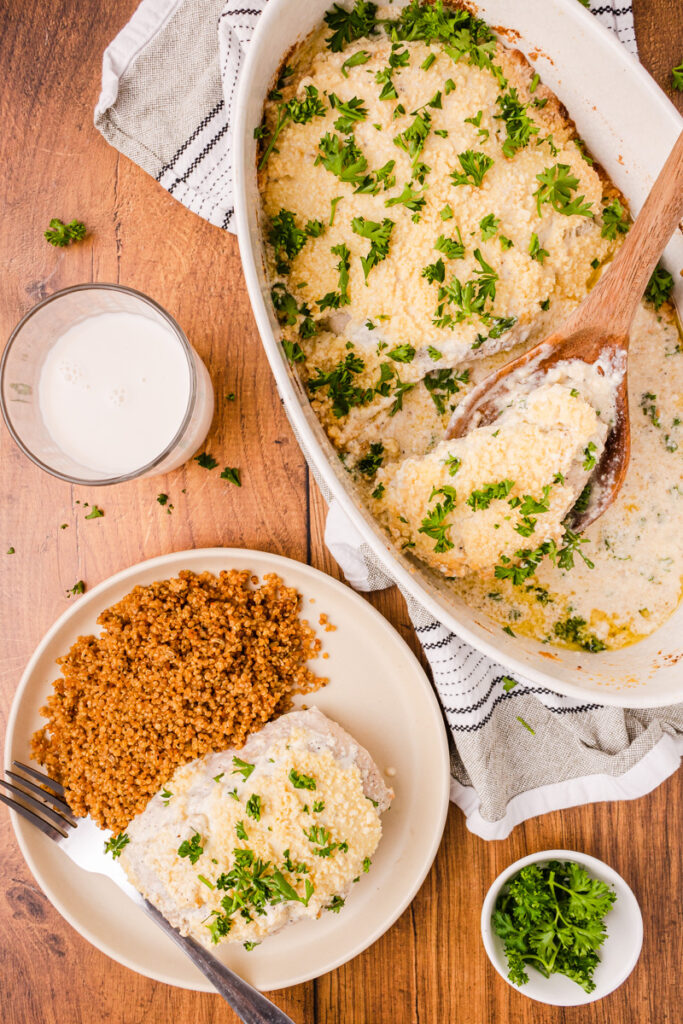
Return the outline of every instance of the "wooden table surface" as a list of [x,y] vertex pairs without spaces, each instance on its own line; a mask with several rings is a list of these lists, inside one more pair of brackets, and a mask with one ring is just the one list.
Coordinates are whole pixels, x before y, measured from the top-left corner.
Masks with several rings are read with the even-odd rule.
[[[84,281],[122,282],[150,294],[175,316],[211,370],[218,407],[206,448],[242,470],[243,488],[230,487],[194,463],[164,477],[103,489],[76,488],[45,475],[24,458],[1,428],[0,561],[0,713],[3,733],[14,691],[24,666],[43,633],[68,606],[66,590],[81,578],[90,586],[138,561],[178,549],[218,545],[261,548],[307,562],[338,576],[338,569],[322,544],[325,509],[283,413],[251,314],[235,239],[185,210],[138,168],[107,145],[92,126],[103,49],[132,14],[138,0],[8,0],[0,10],[0,134],[2,149],[0,248],[5,269],[0,280],[0,336],[6,337],[17,320],[38,300],[60,288]],[[442,845],[432,870],[414,902],[387,934],[353,961],[318,980],[276,994],[277,1003],[299,1024],[478,1024],[490,1021],[547,1024],[585,1022],[681,1024],[681,1010],[683,773],[676,774],[647,797],[631,802],[575,808],[524,823],[506,841],[486,842],[468,833],[460,810],[451,809]],[[484,893],[497,873],[522,854],[553,847],[576,848],[605,859],[624,875],[640,899],[645,925],[644,951],[635,972],[617,992],[595,1006],[576,1010],[544,1007],[514,992],[489,966],[479,936],[479,913]],[[219,997],[164,986],[126,970],[89,945],[54,910],[24,865],[5,814],[0,813],[0,1005],[9,1024],[231,1024],[237,1019]],[[683,6],[679,0],[636,0],[636,26],[642,61],[666,88],[671,67],[683,58]],[[52,216],[84,219],[90,231],[87,241],[66,251],[49,247],[41,235]],[[417,650],[404,604],[395,590],[369,598]],[[77,500],[99,502],[105,518],[86,522]],[[169,516],[154,500],[159,491],[167,492],[176,509]]]

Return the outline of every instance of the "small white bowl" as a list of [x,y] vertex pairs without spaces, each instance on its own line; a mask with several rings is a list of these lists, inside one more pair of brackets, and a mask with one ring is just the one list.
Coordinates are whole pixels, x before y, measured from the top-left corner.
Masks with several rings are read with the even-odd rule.
[[[584,1005],[602,998],[618,988],[632,972],[640,954],[643,937],[642,917],[638,903],[631,889],[618,873],[602,861],[582,853],[566,850],[549,850],[532,854],[513,863],[498,876],[488,891],[482,908],[481,927],[483,942],[490,961],[501,976],[516,990],[537,1001],[551,1005],[568,1006]],[[616,892],[617,898],[606,918],[607,938],[598,952],[600,961],[594,972],[595,989],[588,994],[575,982],[563,975],[556,974],[547,979],[532,967],[528,969],[529,981],[522,986],[515,985],[507,978],[508,968],[503,943],[493,930],[491,920],[497,898],[504,884],[522,868],[533,863],[545,863],[552,860],[574,861],[586,868],[590,875],[610,885]]]

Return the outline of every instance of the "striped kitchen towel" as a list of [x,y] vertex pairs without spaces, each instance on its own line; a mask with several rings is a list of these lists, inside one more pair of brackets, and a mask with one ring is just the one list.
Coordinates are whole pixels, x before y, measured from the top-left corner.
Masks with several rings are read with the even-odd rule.
[[[650,711],[607,708],[562,697],[519,677],[512,688],[502,667],[457,637],[409,598],[410,614],[423,646],[453,739],[452,798],[465,812],[469,829],[486,838],[503,838],[520,821],[546,811],[594,801],[632,798],[650,791],[677,768],[683,749],[683,706]],[[132,19],[104,53],[102,93],[95,111],[95,125],[114,146],[137,162],[185,206],[218,227],[233,230],[232,171],[232,108],[243,55],[267,0],[144,0]],[[380,589],[393,584],[334,501],[330,502],[325,541],[352,585],[363,590]],[[591,10],[636,55],[631,7],[592,1]]]

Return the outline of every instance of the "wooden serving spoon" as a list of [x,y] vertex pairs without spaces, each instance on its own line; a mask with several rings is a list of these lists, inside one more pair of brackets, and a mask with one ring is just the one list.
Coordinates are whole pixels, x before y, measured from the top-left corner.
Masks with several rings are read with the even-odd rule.
[[492,422],[506,401],[505,393],[511,385],[510,375],[531,364],[530,371],[539,376],[559,361],[578,359],[592,365],[602,356],[614,365],[623,365],[624,372],[617,386],[615,423],[607,438],[604,451],[591,479],[591,495],[587,507],[572,518],[571,527],[580,532],[602,514],[615,498],[624,480],[630,457],[630,437],[626,365],[630,327],[650,277],[664,248],[683,216],[683,131],[654,184],[640,213],[610,266],[584,300],[559,329],[525,353],[486,377],[457,407],[448,425],[446,439],[464,436],[471,428]]

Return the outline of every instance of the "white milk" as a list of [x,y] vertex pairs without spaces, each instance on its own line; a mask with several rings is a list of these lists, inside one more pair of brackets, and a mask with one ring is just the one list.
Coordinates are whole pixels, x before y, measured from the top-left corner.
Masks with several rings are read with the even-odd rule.
[[69,329],[57,339],[47,355],[39,380],[39,406],[46,427],[56,445],[67,455],[85,467],[112,475],[123,475],[139,469],[161,454],[175,436],[187,411],[191,382],[187,356],[172,330],[140,314],[114,311],[89,317]]

